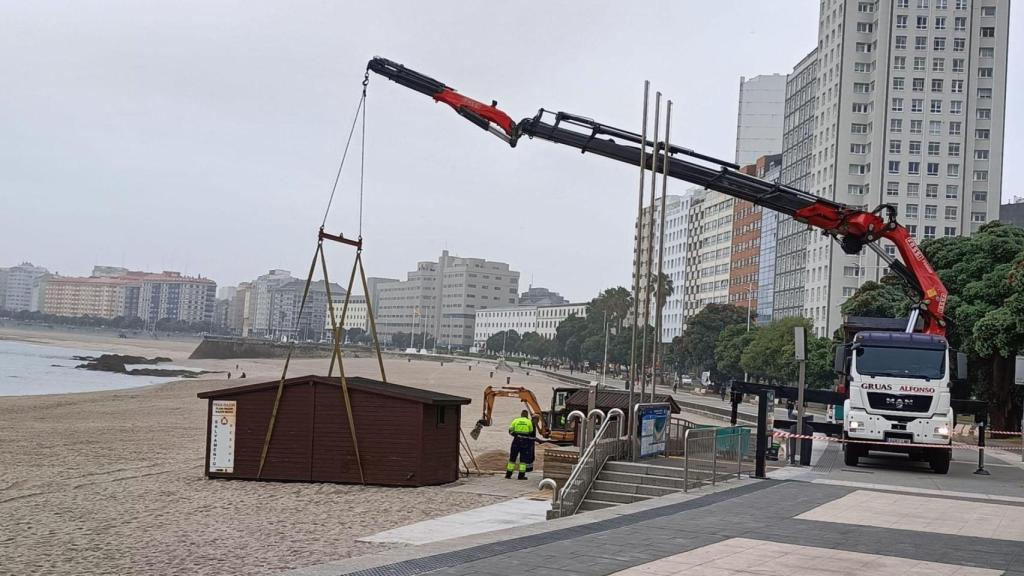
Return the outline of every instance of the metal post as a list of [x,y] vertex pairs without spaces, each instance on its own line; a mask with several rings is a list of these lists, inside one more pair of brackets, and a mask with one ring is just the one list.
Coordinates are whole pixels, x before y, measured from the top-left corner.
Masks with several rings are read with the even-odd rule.
[[[803,430],[805,411],[804,401],[805,383],[805,372],[806,360],[800,360],[799,365],[798,396],[798,419],[796,427],[796,432],[798,436],[803,435]],[[798,447],[793,451],[801,450],[803,439],[798,437],[796,445]]]
[[604,334],[605,338],[604,355],[602,365],[602,369],[601,386],[602,388],[606,387],[606,376],[608,357],[608,343],[609,337],[607,315],[607,311],[604,312]]
[[[629,407],[627,411],[628,427],[628,434],[631,439],[634,434],[634,390],[636,379],[636,329],[638,317],[642,223],[643,200],[646,152],[646,139],[648,120],[649,90],[650,82],[645,80],[641,135],[640,160],[640,175],[638,197],[638,205],[636,231],[633,294],[633,312],[632,316],[630,360],[627,387],[629,391]],[[633,444],[630,440],[630,453],[633,454]]]
[[646,377],[647,329],[650,323],[651,274],[653,262],[654,216],[657,180],[656,176],[658,155],[657,148],[660,119],[661,93],[656,91],[653,136],[654,148],[651,158],[651,169],[653,174],[651,179],[650,194],[650,204],[647,229],[648,237],[646,263],[645,261],[643,315],[641,351],[640,356],[641,388],[640,400],[643,401],[647,383]]
[[991,475],[984,467],[984,454],[986,430],[986,421],[982,420],[979,425],[979,438],[978,445],[979,449],[978,460],[978,469],[973,473],[977,475]]
[[[656,377],[655,372],[658,368],[659,349],[661,345],[662,315],[664,297],[662,293],[664,288],[662,280],[663,270],[667,193],[672,100],[667,100],[666,106],[664,149],[662,164],[662,181],[658,259],[658,272],[656,277],[657,287],[655,306],[656,310],[655,321],[655,334],[652,355],[652,377],[650,402],[655,402]],[[657,149],[653,157],[657,159]],[[652,178],[652,182],[657,178]]]
[[688,491],[689,462],[690,449],[689,442],[689,436],[691,429],[687,429],[684,433],[684,493]]
[[741,479],[742,469],[742,463],[743,455],[742,442],[743,436],[739,428],[735,428],[736,439],[737,461],[737,479]]
[[761,390],[758,395],[759,399],[758,406],[757,439],[756,438],[755,470],[754,477],[760,479],[766,479],[766,459],[768,435],[767,426],[767,413],[768,405],[767,393]]
[[712,486],[716,485],[717,473],[717,429],[716,432],[711,439],[712,457]]

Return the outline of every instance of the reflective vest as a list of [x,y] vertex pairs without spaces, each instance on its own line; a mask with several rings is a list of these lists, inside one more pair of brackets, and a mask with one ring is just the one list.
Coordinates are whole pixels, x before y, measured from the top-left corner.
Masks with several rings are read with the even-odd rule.
[[510,434],[519,435],[528,435],[532,433],[534,428],[531,418],[521,417],[516,417],[511,423],[509,427]]

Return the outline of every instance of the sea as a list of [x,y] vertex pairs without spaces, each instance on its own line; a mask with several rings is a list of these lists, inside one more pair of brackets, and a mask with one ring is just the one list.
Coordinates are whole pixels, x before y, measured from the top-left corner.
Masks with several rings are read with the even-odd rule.
[[[75,369],[84,361],[76,360],[72,356],[98,356],[106,352],[99,350],[90,350],[5,340],[0,340],[0,396],[13,396],[69,393],[121,389],[143,386],[181,379],[176,377],[135,376],[106,372]],[[160,364],[149,368],[183,368],[185,367]]]

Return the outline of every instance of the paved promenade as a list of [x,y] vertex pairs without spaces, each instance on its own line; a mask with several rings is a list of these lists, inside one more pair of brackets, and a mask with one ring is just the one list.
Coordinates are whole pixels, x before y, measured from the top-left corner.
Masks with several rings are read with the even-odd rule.
[[815,467],[779,470],[777,480],[736,480],[717,487],[579,515],[535,525],[401,549],[384,556],[357,558],[291,572],[292,576],[358,575],[363,576],[410,576],[422,574],[456,576],[595,576],[599,575],[668,576],[673,574],[791,576],[821,574],[858,576],[919,574],[1024,576],[1024,471],[1014,455],[989,456],[991,476],[974,476],[976,452],[958,449],[950,475],[942,476],[927,472],[926,467],[874,459],[857,468],[843,468],[834,448],[819,449]]

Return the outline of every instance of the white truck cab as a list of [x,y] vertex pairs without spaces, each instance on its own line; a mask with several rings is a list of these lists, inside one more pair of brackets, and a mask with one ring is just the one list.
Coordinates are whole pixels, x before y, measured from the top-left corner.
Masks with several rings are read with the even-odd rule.
[[[878,444],[860,444],[852,442],[845,443],[845,464],[856,467],[860,458],[872,451],[905,453],[915,460],[927,461],[936,473],[947,474],[951,455],[951,431],[954,425],[954,415],[950,405],[952,380],[954,376],[949,346],[944,337],[919,333],[869,331],[856,333],[852,342],[839,348],[836,355],[836,369],[843,375],[849,396],[843,406],[844,439],[868,441]],[[959,360],[956,367],[958,373],[961,368]]]

